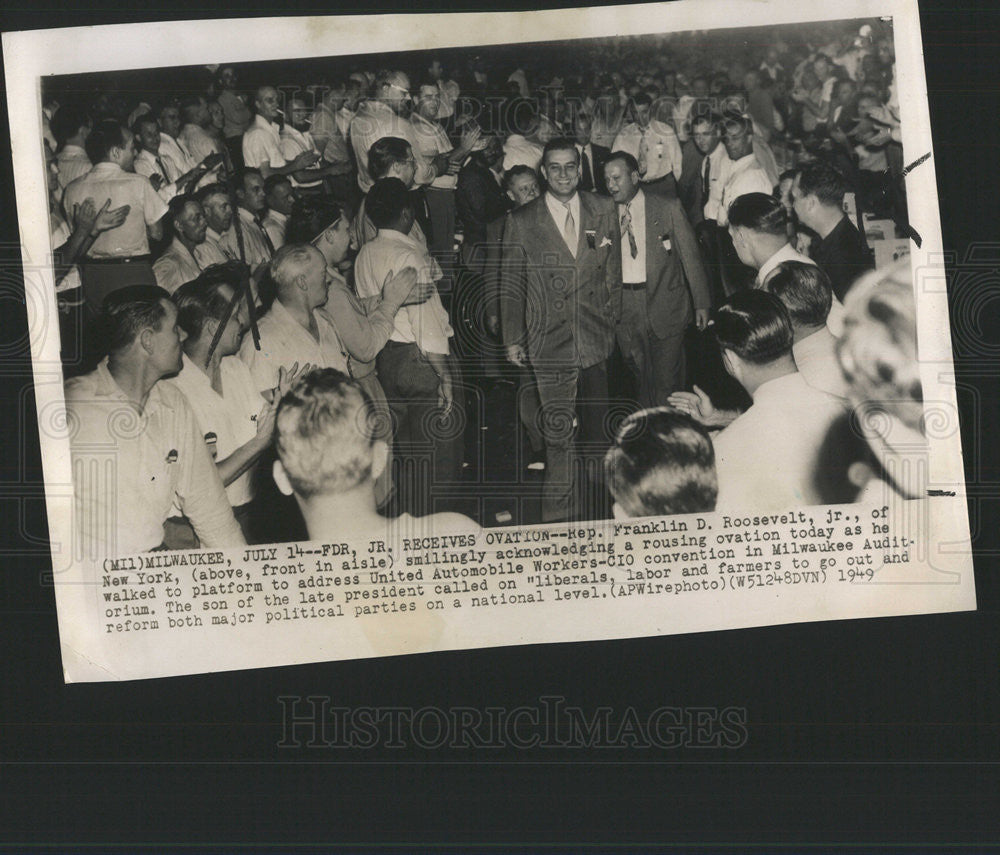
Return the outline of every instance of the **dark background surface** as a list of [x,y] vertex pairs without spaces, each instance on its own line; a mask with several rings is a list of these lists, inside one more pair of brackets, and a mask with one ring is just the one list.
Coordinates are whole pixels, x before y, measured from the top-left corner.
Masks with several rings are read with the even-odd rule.
[[[3,144],[2,239],[4,248],[1,429],[4,440],[0,519],[5,543],[0,581],[0,843],[186,841],[249,843],[532,841],[538,843],[850,842],[951,843],[997,840],[1000,773],[1000,638],[997,573],[1000,484],[996,446],[1000,286],[997,195],[1000,107],[996,64],[1000,11],[987,5],[922,3],[921,17],[944,245],[955,258],[950,268],[952,317],[970,331],[954,339],[980,608],[976,613],[823,623],[612,642],[520,647],[292,667],[119,684],[63,685],[53,592],[43,579],[49,568],[43,489],[22,306],[17,297],[19,266],[9,147]],[[328,696],[332,706],[471,707],[537,705],[541,696],[560,696],[589,712],[604,706],[645,716],[660,706],[746,708],[747,742],[740,750],[631,748],[425,749],[282,748],[281,696]],[[155,1],[130,10],[99,6],[86,13],[48,2],[2,11],[3,30],[223,16],[224,6],[203,2],[195,9]],[[287,13],[250,4],[240,4],[246,15]],[[393,10],[389,4],[373,3],[352,11]],[[296,15],[330,11],[299,5]]]

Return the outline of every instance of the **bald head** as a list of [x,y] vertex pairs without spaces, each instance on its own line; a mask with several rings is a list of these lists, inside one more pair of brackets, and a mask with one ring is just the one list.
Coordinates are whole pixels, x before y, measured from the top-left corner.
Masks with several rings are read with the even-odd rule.
[[271,86],[262,86],[257,89],[255,97],[255,106],[257,113],[270,122],[275,122],[280,112],[279,101],[279,95],[276,89]]

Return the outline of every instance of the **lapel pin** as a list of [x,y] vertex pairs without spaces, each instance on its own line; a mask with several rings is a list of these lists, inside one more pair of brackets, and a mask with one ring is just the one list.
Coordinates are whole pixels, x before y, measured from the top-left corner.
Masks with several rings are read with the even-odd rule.
[[586,230],[586,235],[588,247],[592,250],[596,248],[596,230]]

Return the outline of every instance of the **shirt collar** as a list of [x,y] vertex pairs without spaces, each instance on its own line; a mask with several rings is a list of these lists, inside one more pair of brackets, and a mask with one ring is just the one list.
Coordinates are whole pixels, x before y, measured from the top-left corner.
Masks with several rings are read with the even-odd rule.
[[642,188],[639,188],[635,196],[627,203],[617,205],[620,214],[624,212],[626,204],[630,206],[629,208],[630,212],[644,212],[645,204],[645,197]]
[[279,126],[275,123],[269,121],[260,114],[255,115],[254,125],[255,127],[271,131],[273,133],[279,133]]

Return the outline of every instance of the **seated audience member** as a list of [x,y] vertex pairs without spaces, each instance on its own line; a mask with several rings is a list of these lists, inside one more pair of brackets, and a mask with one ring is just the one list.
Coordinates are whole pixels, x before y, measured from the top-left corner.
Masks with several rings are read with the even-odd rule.
[[757,290],[736,293],[718,311],[714,328],[726,369],[744,388],[753,400],[752,406],[713,438],[720,491],[716,508],[722,512],[741,509],[768,512],[790,507],[821,503],[822,497],[817,486],[817,469],[835,462],[822,460],[819,452],[832,423],[846,411],[842,401],[809,386],[796,368],[792,355],[793,333],[787,310],[776,296]]
[[245,364],[235,356],[249,324],[246,299],[242,291],[242,269],[237,262],[207,268],[197,279],[181,286],[173,296],[178,308],[178,324],[186,337],[183,342],[183,367],[177,376],[164,382],[175,385],[191,407],[226,490],[226,494],[248,542],[256,542],[250,531],[250,504],[254,497],[253,478],[255,465],[270,445],[278,400],[297,377],[295,371],[280,370],[277,388],[266,392],[269,401],[258,390]]
[[805,166],[796,178],[792,188],[792,197],[794,209],[801,223],[816,232],[818,239],[813,240],[810,249],[811,258],[830,278],[835,295],[842,301],[858,276],[871,269],[873,264],[862,237],[843,209],[846,184],[842,176],[826,163],[819,162]]
[[[276,446],[278,458],[274,465],[274,478],[280,489],[288,495],[294,495],[303,515],[311,539],[326,541],[353,539],[361,532],[395,532],[414,527],[417,523],[406,513],[391,522],[378,514],[374,483],[386,464],[386,443],[375,438],[375,424],[378,418],[357,382],[332,369],[313,370],[298,381],[279,403],[276,424]],[[438,513],[422,518],[419,523],[421,530],[443,532],[457,530],[476,531],[479,527],[469,518],[453,513]]]
[[174,235],[171,243],[153,266],[153,271],[159,286],[172,294],[183,284],[197,278],[210,258],[213,264],[225,263],[227,259],[214,245],[205,243],[208,223],[201,205],[191,195],[180,195],[173,198],[168,205],[168,214],[165,219],[171,227]]
[[793,331],[793,356],[799,372],[810,386],[840,398],[847,398],[847,385],[836,356],[836,339],[826,325],[832,304],[832,291],[829,277],[816,265],[793,261],[785,261],[778,265],[763,288],[780,299],[789,313]]
[[884,504],[888,499],[917,498],[927,495],[927,444],[924,419],[924,404],[916,340],[916,314],[909,262],[905,261],[889,269],[868,274],[851,289],[845,305],[844,335],[838,343],[838,356],[848,382],[850,400],[854,405],[864,434],[882,468],[882,474],[867,485],[858,500]]
[[706,431],[691,418],[678,411],[665,407],[640,411],[626,418],[619,428],[613,445],[605,457],[606,481],[614,499],[613,512],[616,519],[676,514],[709,512],[714,510],[718,489],[713,445]]
[[272,175],[264,183],[263,188],[268,212],[262,221],[263,228],[275,251],[285,244],[287,221],[297,197],[296,193],[287,177],[279,175]]
[[245,543],[191,407],[176,387],[159,381],[181,370],[183,333],[177,324],[177,310],[165,291],[159,287],[142,285],[120,288],[105,300],[103,318],[108,355],[93,372],[67,381],[65,391],[68,424],[73,425],[70,440],[74,479],[75,530],[80,540],[74,553],[90,558],[131,554],[160,548],[168,538],[164,528],[175,502],[190,521],[202,546],[213,547],[239,546]]

